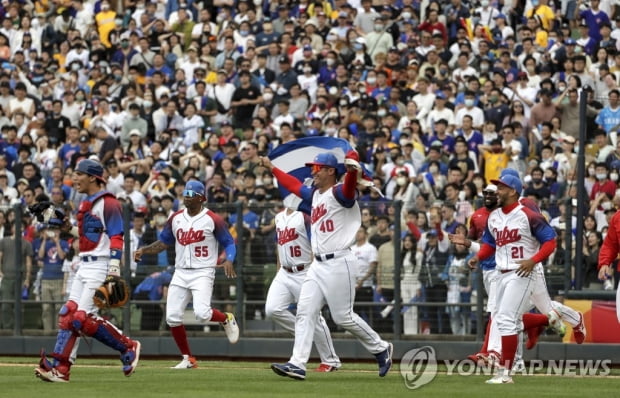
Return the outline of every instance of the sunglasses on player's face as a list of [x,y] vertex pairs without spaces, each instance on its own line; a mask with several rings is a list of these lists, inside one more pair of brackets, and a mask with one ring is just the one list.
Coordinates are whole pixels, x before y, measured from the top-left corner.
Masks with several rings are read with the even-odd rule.
[[311,172],[314,174],[319,172],[323,169],[327,168],[327,166],[315,164],[311,166]]
[[183,196],[186,197],[193,198],[197,196],[202,196],[201,194],[195,191],[191,190],[184,190],[183,192]]

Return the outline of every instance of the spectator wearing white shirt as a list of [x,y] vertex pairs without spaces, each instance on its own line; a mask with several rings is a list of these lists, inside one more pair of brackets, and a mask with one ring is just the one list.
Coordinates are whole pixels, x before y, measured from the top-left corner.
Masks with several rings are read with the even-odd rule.
[[272,117],[274,116],[272,125],[276,130],[279,137],[279,133],[280,127],[283,123],[287,123],[292,126],[294,125],[295,119],[293,115],[289,111],[290,103],[287,99],[283,99],[278,102],[277,107],[272,115]]
[[435,122],[442,119],[446,120],[448,124],[448,131],[451,132],[455,129],[455,118],[454,111],[449,108],[445,107],[446,102],[447,98],[443,91],[438,91],[435,95],[434,107],[429,113],[426,119],[426,131],[434,131],[433,126]]
[[183,120],[181,131],[183,139],[183,143],[186,148],[191,148],[194,143],[202,142],[202,135],[204,124],[204,119],[197,114],[195,103],[191,103],[186,104],[185,113]]
[[435,100],[435,94],[429,92],[429,80],[425,77],[419,77],[417,80],[417,89],[418,93],[412,98],[416,103],[418,111],[417,114],[418,119],[421,121],[422,125],[427,125],[427,116],[433,107]]
[[477,71],[469,65],[469,61],[470,53],[466,52],[462,52],[458,55],[457,62],[457,68],[455,68],[452,74],[452,80],[458,84],[458,89],[464,89],[467,81],[467,77],[472,76],[478,77]]
[[75,61],[80,61],[84,65],[89,65],[89,58],[90,52],[86,48],[84,44],[80,41],[73,44],[71,50],[67,54],[65,60],[65,65],[66,69],[71,63]]
[[197,56],[197,50],[194,46],[190,46],[187,51],[187,58],[181,63],[180,68],[185,72],[186,80],[186,84],[191,84],[194,76],[194,72],[196,68],[205,68],[205,65],[201,63]]
[[455,117],[455,123],[457,128],[462,128],[462,121],[464,116],[468,115],[472,118],[473,124],[474,129],[481,130],[484,124],[484,113],[480,108],[475,106],[475,93],[469,90],[465,92],[465,97],[464,102],[465,106],[458,110]]

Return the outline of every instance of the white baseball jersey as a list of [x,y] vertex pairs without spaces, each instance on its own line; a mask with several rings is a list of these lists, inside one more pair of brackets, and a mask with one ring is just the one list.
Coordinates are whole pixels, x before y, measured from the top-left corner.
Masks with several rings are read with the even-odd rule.
[[176,257],[174,265],[178,268],[197,268],[216,267],[219,255],[219,244],[225,247],[234,243],[224,221],[218,215],[207,209],[203,209],[193,217],[189,215],[187,209],[183,209],[174,213],[168,220],[161,233],[159,239],[167,245],[175,244]]
[[353,206],[349,208],[345,207],[338,201],[334,195],[335,186],[322,193],[315,189],[312,202],[311,222],[312,222],[311,234],[312,249],[315,254],[328,254],[349,248],[355,241],[355,235],[361,224],[361,215],[359,206],[356,200]]
[[549,225],[541,214],[519,204],[507,213],[501,208],[496,209],[490,215],[482,241],[495,248],[495,254],[496,266],[498,270],[514,270],[519,268],[517,261],[532,258],[539,250],[542,243],[555,238],[555,231]]
[[[351,247],[353,254],[357,257],[358,274],[355,276],[358,281],[365,276],[369,269],[372,262],[377,262],[377,248],[373,245],[368,242],[366,242],[360,246],[356,244]],[[362,287],[371,287],[373,283],[372,278],[368,278],[363,282]]]
[[275,222],[277,238],[278,243],[277,248],[281,266],[285,267],[289,267],[301,265],[309,265],[312,260],[312,254],[309,235],[310,231],[310,217],[299,210],[287,215],[288,211],[286,208],[275,216]]

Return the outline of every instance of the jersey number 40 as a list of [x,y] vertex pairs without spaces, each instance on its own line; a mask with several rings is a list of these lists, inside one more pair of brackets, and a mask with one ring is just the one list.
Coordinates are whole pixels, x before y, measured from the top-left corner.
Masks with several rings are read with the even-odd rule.
[[319,227],[319,231],[322,232],[333,232],[334,230],[334,224],[332,220],[331,219],[327,219],[327,220],[322,221]]

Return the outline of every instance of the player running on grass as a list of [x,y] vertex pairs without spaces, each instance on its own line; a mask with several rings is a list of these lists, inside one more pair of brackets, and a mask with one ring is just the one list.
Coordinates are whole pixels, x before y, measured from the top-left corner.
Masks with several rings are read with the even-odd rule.
[[552,315],[530,314],[523,316],[529,307],[529,300],[533,293],[537,275],[534,269],[537,264],[547,259],[556,247],[555,232],[540,213],[535,212],[519,203],[522,186],[520,178],[505,174],[498,179],[491,182],[497,186],[498,203],[500,207],[490,213],[482,240],[483,244],[480,251],[468,262],[471,268],[477,267],[479,261],[494,255],[498,274],[496,301],[497,309],[494,318],[501,336],[502,355],[498,374],[486,382],[490,384],[499,384],[512,383],[511,371],[517,348],[521,322],[525,330],[549,325],[550,319],[556,326],[558,321]]
[[[288,198],[295,198],[291,195],[284,200],[285,209],[275,215],[275,224],[277,236],[277,249],[278,271],[269,289],[266,300],[265,309],[266,316],[273,319],[288,332],[295,334],[295,317],[288,308],[290,304],[298,301],[302,284],[306,278],[312,259],[312,250],[310,244],[310,216],[296,210],[297,206]],[[319,315],[314,334],[314,342],[322,362],[316,371],[321,372],[330,372],[336,370],[342,365],[335,351],[329,329],[323,317]]]
[[379,376],[384,377],[391,368],[393,345],[384,340],[362,319],[353,310],[356,281],[356,258],[350,248],[355,241],[355,235],[361,224],[361,218],[356,189],[358,174],[361,170],[356,152],[346,157],[352,157],[347,168],[343,183],[338,183],[337,167],[338,163],[336,157],[330,153],[321,153],[310,163],[306,163],[306,167],[311,167],[314,184],[312,188],[305,186],[298,180],[272,165],[268,158],[262,156],[261,164],[271,170],[280,183],[288,190],[306,201],[312,201],[311,222],[311,244],[314,258],[305,281],[302,285],[297,310],[293,353],[288,363],[271,365],[272,370],[279,375],[301,380],[306,378],[306,364],[309,358],[314,334],[321,307],[327,303],[335,323],[348,331],[356,337],[368,351],[375,355],[379,368]]
[[[202,205],[206,201],[204,184],[194,180],[187,183],[183,192],[185,209],[177,211],[168,220],[157,241],[147,246],[137,249],[134,254],[135,261],[139,262],[143,254],[156,254],[175,244],[175,271],[168,290],[166,305],[166,321],[170,328],[171,333],[183,357],[182,361],[172,368],[177,369],[197,368],[197,361],[191,354],[185,328],[182,322],[184,311],[191,299],[196,318],[202,322],[219,322],[223,327],[229,340],[233,344],[239,340],[239,330],[233,313],[225,313],[211,307],[211,299],[216,268],[223,267],[226,277],[231,278],[237,277],[233,265],[237,253],[234,241],[221,217]],[[225,249],[226,259],[221,266],[217,264],[221,245]]]
[[35,370],[35,375],[44,381],[53,382],[68,382],[70,377],[70,369],[76,358],[80,334],[90,336],[121,353],[122,370],[126,376],[130,376],[135,370],[138,363],[141,347],[139,342],[124,335],[111,323],[98,316],[98,310],[93,299],[95,292],[108,278],[120,277],[120,262],[123,246],[123,225],[122,210],[119,202],[113,195],[102,188],[107,184],[103,176],[103,166],[92,160],[86,159],[78,162],[73,178],[73,186],[76,191],[88,195],[80,204],[77,215],[81,264],[72,284],[68,300],[60,310],[58,320],[59,329],[54,350],[49,359],[42,350],[40,364]]
[[[572,326],[576,343],[581,344],[585,340],[586,332],[582,314],[550,298],[546,284],[542,265],[538,264],[535,269],[537,276],[531,302],[542,313],[547,314],[554,310],[561,318]],[[464,244],[474,252],[479,252],[480,246],[476,241],[482,237],[490,212],[497,207],[497,186],[490,184],[483,192],[485,206],[477,210],[471,218],[469,235],[471,239],[463,239],[459,236],[450,235],[450,240],[454,243]],[[491,317],[488,323],[484,341],[481,350],[477,353],[467,357],[472,360],[481,364],[486,364],[490,362],[498,362],[501,351],[501,341],[496,325]],[[492,315],[495,309],[495,296],[497,276],[494,257],[492,256],[481,262],[484,285],[488,295],[487,310]],[[544,327],[528,330],[528,341],[525,348],[532,349]],[[519,203],[538,213],[541,212],[531,199],[521,197]],[[518,173],[511,169],[505,169],[501,175],[512,174],[518,177]],[[559,329],[559,333],[563,334],[561,325],[556,324]]]

